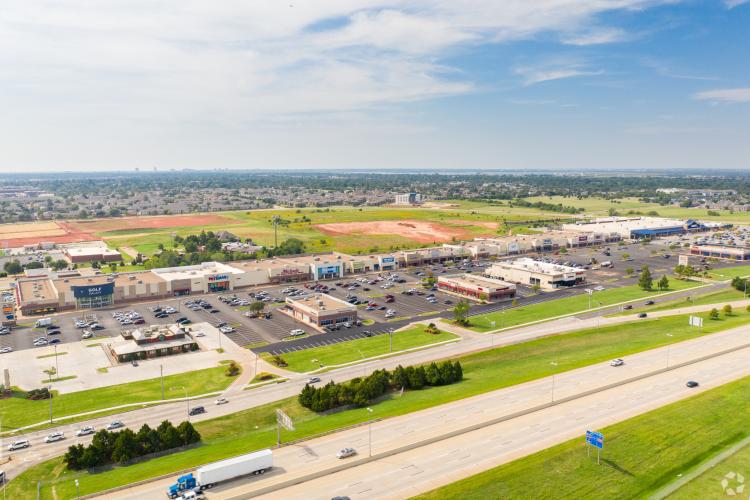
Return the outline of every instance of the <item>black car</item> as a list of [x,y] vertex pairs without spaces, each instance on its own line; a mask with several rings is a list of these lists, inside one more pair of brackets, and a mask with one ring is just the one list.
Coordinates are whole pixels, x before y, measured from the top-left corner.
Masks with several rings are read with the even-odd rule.
[[696,381],[688,381],[685,385],[689,388],[694,388],[699,386],[699,383]]
[[59,329],[60,327],[56,325],[52,324],[51,324],[44,327],[48,330],[50,330]]
[[210,309],[209,312],[213,314],[214,314],[221,312],[217,309]]
[[645,305],[653,305],[656,303],[652,300],[649,300],[645,302]]
[[634,307],[631,305],[626,305],[622,307],[624,308],[622,309],[626,310],[630,310]]
[[264,317],[266,319],[270,319],[272,318],[272,314],[269,312],[270,313],[266,313]]
[[47,335],[59,335],[61,334],[61,330],[57,329],[58,330],[49,330],[47,331]]
[[185,317],[180,317],[175,320],[176,323],[180,323],[188,319]]
[[647,313],[639,313],[637,317],[640,318],[645,318],[647,317]]
[[192,321],[189,319],[186,318],[176,322],[179,324],[182,325],[187,325],[192,324]]
[[169,317],[168,316],[168,314],[164,313],[159,313],[155,315],[155,318],[161,319]]
[[362,332],[365,337],[370,337],[374,336],[373,332],[369,331],[364,331]]
[[191,408],[188,415],[192,416],[205,413],[206,411],[204,407],[202,406],[196,406],[198,407]]
[[201,303],[201,307],[205,309],[211,309],[213,306],[211,304],[207,303],[203,303],[202,305]]

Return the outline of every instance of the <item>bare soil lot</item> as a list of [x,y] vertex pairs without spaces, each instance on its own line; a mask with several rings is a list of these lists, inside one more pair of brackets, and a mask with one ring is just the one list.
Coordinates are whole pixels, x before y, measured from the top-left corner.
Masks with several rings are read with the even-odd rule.
[[214,214],[197,214],[195,215],[151,216],[114,218],[85,221],[79,221],[69,222],[70,226],[80,231],[101,232],[120,230],[163,229],[182,227],[209,226],[223,224],[229,225],[238,223],[239,221],[223,216]]
[[[387,220],[383,221],[349,222],[320,224],[314,226],[323,233],[334,236],[358,234],[367,235],[382,235],[393,234],[408,238],[421,243],[442,242],[448,242],[454,239],[470,239],[473,235],[468,231],[458,226],[449,225],[433,222],[414,220],[404,220],[398,221]],[[474,225],[479,225],[475,222],[470,223]],[[487,234],[493,234],[489,230]]]

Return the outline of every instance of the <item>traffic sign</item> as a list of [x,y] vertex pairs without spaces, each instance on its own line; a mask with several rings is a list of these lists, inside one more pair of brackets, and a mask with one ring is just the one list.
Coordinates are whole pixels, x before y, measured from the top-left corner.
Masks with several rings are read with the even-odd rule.
[[703,325],[703,319],[702,317],[694,316],[690,315],[692,316],[689,316],[689,325],[692,326],[702,327]]
[[276,409],[277,419],[277,423],[281,426],[290,431],[294,431],[295,429],[292,419],[284,412],[280,409]]
[[588,445],[593,446],[599,449],[603,449],[604,437],[602,433],[591,431],[586,431],[586,435],[585,440]]

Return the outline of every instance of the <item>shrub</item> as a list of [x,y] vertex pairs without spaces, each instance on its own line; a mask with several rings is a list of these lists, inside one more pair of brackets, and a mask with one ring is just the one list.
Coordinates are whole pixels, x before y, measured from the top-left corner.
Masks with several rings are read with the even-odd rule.
[[733,311],[732,306],[729,304],[727,304],[723,306],[722,311],[725,315],[731,315]]
[[288,363],[279,355],[275,355],[270,359],[271,363],[278,367],[287,367]]
[[240,373],[241,369],[239,365],[236,362],[232,361],[228,364],[226,371],[225,369],[225,375],[229,377],[238,375]]
[[257,379],[262,381],[274,379],[275,375],[267,372],[259,372],[256,377]]
[[26,393],[26,398],[32,400],[39,400],[48,399],[52,397],[52,395],[46,386],[39,389],[34,389]]
[[711,320],[715,320],[719,319],[719,313],[718,309],[714,308],[710,311],[709,316],[709,317]]

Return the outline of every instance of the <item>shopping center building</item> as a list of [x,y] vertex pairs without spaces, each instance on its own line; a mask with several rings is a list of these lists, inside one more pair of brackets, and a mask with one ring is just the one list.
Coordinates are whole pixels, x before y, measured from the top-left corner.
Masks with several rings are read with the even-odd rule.
[[437,285],[440,290],[462,296],[473,300],[491,302],[507,299],[512,299],[516,294],[516,288],[515,284],[510,283],[493,278],[469,274],[459,274],[457,275],[439,276]]
[[357,320],[357,308],[356,306],[327,294],[316,293],[297,298],[286,297],[286,307],[280,309],[280,311],[288,314],[295,319],[301,322],[314,327],[319,330],[328,325],[345,323],[347,322],[352,323]]
[[504,281],[532,286],[537,286],[542,289],[549,290],[581,284],[586,281],[586,271],[580,268],[539,261],[525,257],[513,260],[498,262],[486,269],[486,276]]
[[154,325],[125,332],[124,338],[107,345],[113,358],[120,363],[192,352],[200,349],[197,342],[184,328],[174,325]]

